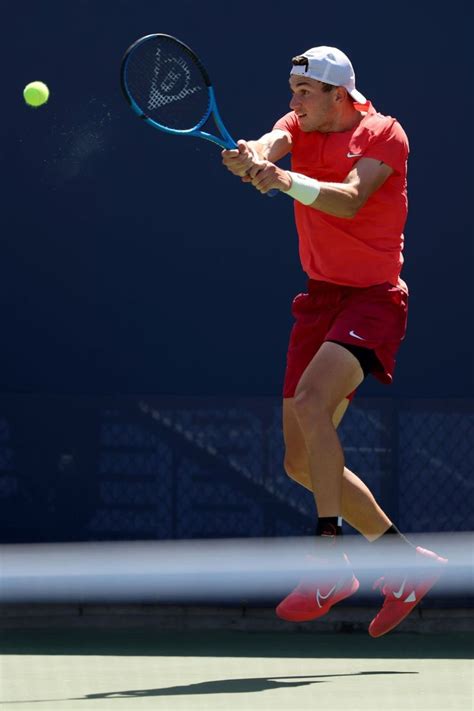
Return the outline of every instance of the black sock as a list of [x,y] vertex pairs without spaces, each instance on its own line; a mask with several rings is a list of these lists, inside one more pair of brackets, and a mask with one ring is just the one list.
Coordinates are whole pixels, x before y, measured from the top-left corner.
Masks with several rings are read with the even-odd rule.
[[332,540],[336,537],[342,535],[342,518],[337,516],[331,517],[319,517],[317,525],[316,535],[325,538],[329,538]]

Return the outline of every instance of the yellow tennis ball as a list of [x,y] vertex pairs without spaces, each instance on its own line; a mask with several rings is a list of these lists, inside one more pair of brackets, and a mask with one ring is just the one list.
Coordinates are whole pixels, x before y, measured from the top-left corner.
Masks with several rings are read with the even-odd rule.
[[40,81],[34,81],[25,86],[23,93],[24,99],[28,105],[36,108],[46,103],[49,97],[49,89],[47,85]]

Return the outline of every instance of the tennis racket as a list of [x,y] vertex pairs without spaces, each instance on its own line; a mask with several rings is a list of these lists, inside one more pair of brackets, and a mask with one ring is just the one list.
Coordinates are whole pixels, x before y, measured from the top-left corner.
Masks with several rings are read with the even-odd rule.
[[[150,34],[139,39],[128,48],[122,60],[121,71],[121,84],[123,93],[127,101],[136,114],[151,126],[167,133],[179,136],[194,136],[208,140],[225,149],[234,149],[238,146],[227,130],[220,116],[213,87],[208,74],[202,62],[189,47],[174,37],[164,34]],[[220,135],[216,135],[203,129],[211,114]],[[265,194],[271,197],[277,194],[278,190],[272,190]]]

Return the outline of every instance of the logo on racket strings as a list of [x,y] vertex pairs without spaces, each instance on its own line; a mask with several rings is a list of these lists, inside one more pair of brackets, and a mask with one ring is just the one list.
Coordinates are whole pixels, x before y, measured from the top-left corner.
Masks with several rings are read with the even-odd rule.
[[183,99],[203,89],[200,85],[190,86],[191,80],[191,72],[184,57],[167,57],[163,60],[161,54],[161,49],[157,47],[155,58],[155,64],[148,102],[148,110],[151,111],[169,104]]

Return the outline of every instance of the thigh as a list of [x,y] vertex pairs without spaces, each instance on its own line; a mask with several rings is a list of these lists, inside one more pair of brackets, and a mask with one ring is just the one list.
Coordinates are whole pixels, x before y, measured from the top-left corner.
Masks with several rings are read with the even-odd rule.
[[345,300],[343,307],[326,335],[327,340],[335,341],[352,347],[363,348],[373,352],[375,357],[369,370],[378,380],[387,384],[392,382],[396,354],[405,335],[407,319],[408,297],[407,292],[401,287],[388,284],[381,284],[361,289],[354,289]]
[[364,381],[364,374],[358,359],[342,345],[331,342],[324,342],[305,370],[298,383],[295,393],[295,399],[306,399],[309,409],[322,408],[327,411],[334,413],[341,402],[359,386]]
[[[346,305],[353,297],[353,293],[361,291],[322,282],[309,282],[309,293],[298,294],[292,302],[292,314],[295,320],[291,333],[288,348],[283,393],[284,398],[294,398],[296,390],[304,375],[307,381],[310,371],[316,378],[323,367],[328,366],[328,375],[331,376],[333,370],[340,365],[345,369],[350,363],[357,369],[350,355],[334,351],[335,355],[329,353],[325,359],[327,342],[337,340],[333,335],[337,323],[346,310]],[[349,394],[353,395],[354,387],[342,393],[335,405]],[[341,338],[342,345],[348,344],[347,338]],[[314,363],[317,355],[317,365]]]
[[302,375],[321,346],[324,342],[337,314],[339,303],[334,293],[334,303],[328,303],[324,299],[325,293],[323,284],[320,295],[305,293],[298,294],[292,302],[292,314],[295,320],[291,332],[287,351],[286,366],[283,391],[283,398],[288,399],[293,397],[298,383]]

